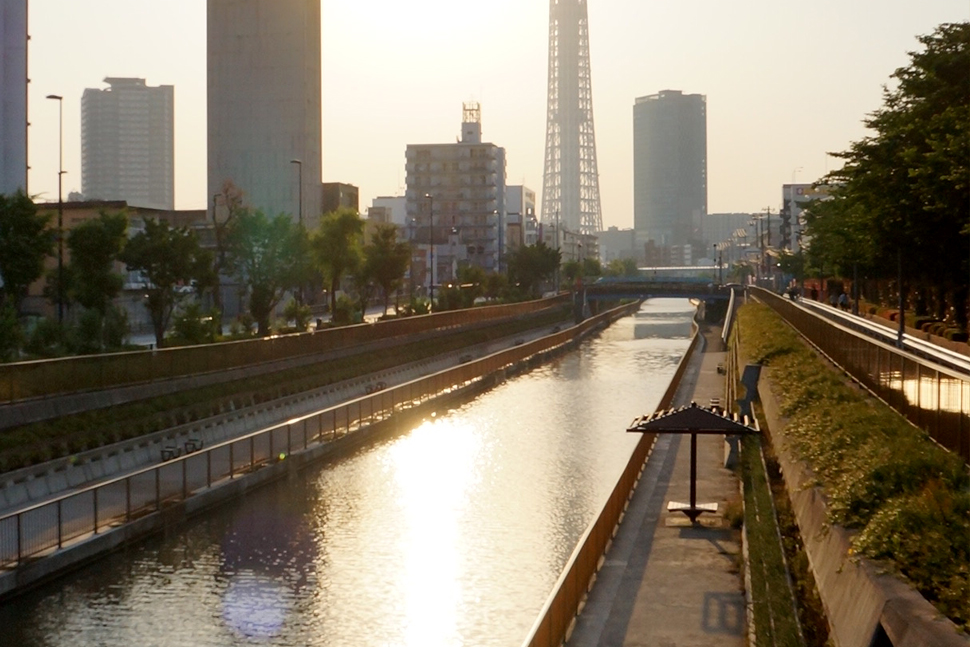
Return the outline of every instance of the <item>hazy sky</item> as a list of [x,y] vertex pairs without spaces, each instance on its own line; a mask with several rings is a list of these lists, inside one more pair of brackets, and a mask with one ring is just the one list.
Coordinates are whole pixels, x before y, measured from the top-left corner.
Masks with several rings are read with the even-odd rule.
[[[968,0],[682,0],[675,2],[640,0],[589,0],[589,11],[594,107],[604,226],[633,226],[632,109],[635,98],[669,88],[707,95],[709,204],[710,212],[755,211],[780,205],[782,183],[813,181],[836,163],[825,152],[842,150],[865,134],[860,119],[881,104],[881,87],[917,46],[916,35],[931,33],[939,23],[970,19]],[[323,0],[323,179],[359,185],[362,211],[376,195],[403,194],[405,145],[412,143],[452,142],[459,133],[462,101],[481,101],[484,139],[506,148],[508,183],[525,183],[541,194],[545,127],[548,23],[548,2],[519,0]],[[43,98],[49,93],[64,95],[65,191],[80,190],[80,100],[84,87],[101,87],[105,76],[144,77],[150,85],[174,84],[176,107],[176,208],[203,208],[206,204],[206,2],[202,0],[30,0],[30,192],[57,199],[57,104]]]

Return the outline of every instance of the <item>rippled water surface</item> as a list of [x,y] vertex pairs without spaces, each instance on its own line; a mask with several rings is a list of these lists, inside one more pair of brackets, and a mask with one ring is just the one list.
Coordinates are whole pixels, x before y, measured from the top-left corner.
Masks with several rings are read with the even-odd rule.
[[634,416],[653,411],[687,345],[692,308],[686,301],[656,300],[554,363],[512,379],[474,401],[428,419],[406,433],[368,447],[347,458],[253,492],[163,537],[155,538],[7,603],[0,611],[0,644],[23,646],[99,645],[104,647],[241,645],[318,646],[392,646],[484,645],[519,646],[526,635],[579,538],[606,499],[638,438],[623,431]]

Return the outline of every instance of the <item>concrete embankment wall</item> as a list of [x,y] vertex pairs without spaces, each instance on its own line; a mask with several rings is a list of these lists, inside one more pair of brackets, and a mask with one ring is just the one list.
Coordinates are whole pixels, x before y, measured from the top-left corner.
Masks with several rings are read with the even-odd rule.
[[[829,521],[825,496],[808,466],[795,455],[785,434],[786,422],[771,384],[771,370],[765,369],[758,383],[758,395],[766,422],[765,433],[769,434],[780,465],[786,488],[820,597],[830,625],[832,639],[837,647],[866,647],[890,645],[897,647],[968,647],[970,637],[958,631],[953,622],[945,618],[914,589],[896,577],[885,573],[872,561],[851,554],[851,532]],[[732,377],[739,379],[744,366],[735,360],[744,356],[736,344],[732,352],[736,354],[732,364],[739,372]]]
[[[108,531],[93,534],[66,547],[29,559],[21,560],[17,567],[0,574],[0,599],[16,594],[99,557],[108,552],[146,536],[177,525],[189,517],[214,506],[243,495],[249,490],[274,480],[297,474],[306,467],[321,460],[342,456],[360,446],[408,428],[409,422],[456,400],[468,398],[493,386],[510,374],[538,364],[575,347],[582,339],[635,310],[638,304],[631,304],[604,313],[579,325],[534,342],[496,353],[479,361],[485,366],[494,366],[498,357],[503,368],[480,374],[483,379],[473,380],[461,388],[444,390],[440,396],[422,401],[420,405],[381,421],[365,426],[341,438],[309,447],[302,451],[294,451],[282,460],[257,465],[255,469],[191,494],[186,499],[165,501],[158,510],[132,520]],[[463,370],[471,368],[477,361],[458,367]],[[448,370],[432,377],[444,376]]]

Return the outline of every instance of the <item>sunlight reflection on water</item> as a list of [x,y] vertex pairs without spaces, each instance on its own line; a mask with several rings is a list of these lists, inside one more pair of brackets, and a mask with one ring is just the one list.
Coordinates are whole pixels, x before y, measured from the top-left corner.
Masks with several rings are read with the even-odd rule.
[[580,536],[606,499],[638,438],[623,432],[633,417],[653,410],[688,343],[692,307],[685,301],[659,300],[648,302],[639,315],[621,320],[576,352],[498,386],[484,396],[422,422],[413,429],[293,479],[266,487],[204,516],[179,533],[149,541],[8,603],[0,612],[0,623],[13,629],[12,644],[30,647],[45,645],[218,645],[341,646],[518,645],[526,634]]

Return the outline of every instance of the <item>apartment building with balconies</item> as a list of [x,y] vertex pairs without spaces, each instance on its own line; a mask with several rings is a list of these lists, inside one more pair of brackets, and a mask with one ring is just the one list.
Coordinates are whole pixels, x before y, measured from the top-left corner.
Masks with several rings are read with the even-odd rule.
[[423,285],[438,284],[452,280],[462,264],[474,265],[489,271],[501,271],[504,261],[501,257],[505,246],[506,194],[506,160],[504,148],[491,143],[482,143],[480,106],[475,102],[463,106],[462,137],[457,143],[408,145],[406,151],[406,203],[408,236],[419,254],[427,258],[426,267],[430,267],[432,245],[434,254],[433,273],[425,270]]

